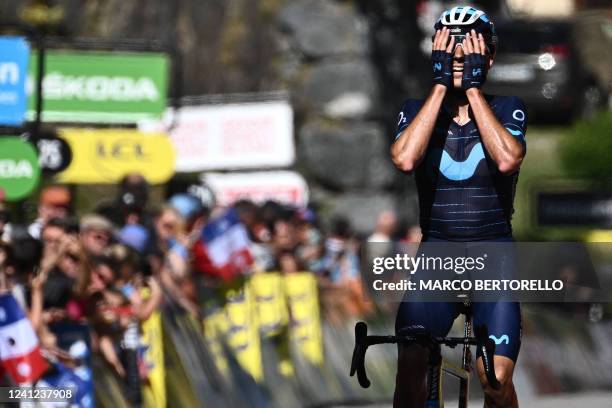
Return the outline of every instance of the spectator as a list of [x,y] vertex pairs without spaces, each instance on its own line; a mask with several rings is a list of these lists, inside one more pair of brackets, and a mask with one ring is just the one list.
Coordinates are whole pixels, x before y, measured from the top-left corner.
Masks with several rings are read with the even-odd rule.
[[323,267],[322,261],[323,249],[321,232],[316,228],[315,223],[316,220],[313,211],[309,209],[305,209],[296,212],[295,222],[296,224],[297,244],[296,255],[299,260],[306,268],[306,270],[314,272],[320,272]]
[[53,245],[53,251],[45,247],[44,254],[41,264],[41,270],[48,275],[44,289],[44,305],[45,309],[65,309],[71,299],[79,298],[84,295],[88,285],[91,271],[84,251],[80,243],[75,238],[65,234],[59,238],[58,243],[54,242],[46,245]]
[[141,225],[137,224],[127,224],[119,231],[118,236],[119,241],[134,250],[141,254],[145,253],[150,238],[149,233],[147,229]]
[[376,226],[374,232],[368,237],[367,242],[366,252],[369,259],[390,255],[394,250],[393,246],[394,236],[398,228],[398,221],[394,212],[387,210],[385,210],[378,215]]
[[[196,317],[200,315],[200,295],[214,296],[221,280],[210,279],[203,286],[204,276],[194,274],[198,253],[210,264],[206,251],[200,240],[202,228],[208,220],[209,211],[194,195],[176,194],[149,219],[144,209],[148,192],[142,179],[135,175],[127,178],[121,188],[122,211],[115,224],[100,214],[89,214],[78,219],[69,217],[66,195],[58,199],[58,190],[45,190],[39,208],[39,239],[34,239],[16,224],[13,244],[0,243],[0,287],[12,292],[26,311],[46,356],[70,365],[72,357],[58,346],[58,339],[52,331],[52,323],[81,321],[90,323],[92,328],[92,349],[101,355],[125,386],[126,394],[134,406],[140,403],[141,376],[146,377],[146,364],[140,360],[140,325],[164,302],[177,305]],[[235,207],[251,238],[251,250],[256,262],[255,271],[278,271],[285,275],[309,270],[318,272],[324,312],[333,323],[341,323],[348,319],[368,312],[359,280],[358,244],[347,220],[336,219],[327,240],[316,224],[316,217],[311,210],[291,208],[271,201],[259,206],[243,199]],[[127,205],[131,193],[135,204]]]
[[116,225],[120,227],[126,224],[140,224],[149,227],[151,220],[149,215],[146,211],[149,198],[149,185],[145,178],[139,173],[129,173],[121,180],[116,198],[111,202],[102,203],[95,211],[102,215]]
[[154,223],[158,252],[166,254],[166,260],[169,271],[176,277],[184,277],[187,272],[187,266],[189,258],[188,248],[189,246],[189,241],[185,231],[185,221],[178,211],[170,206],[164,206],[159,211],[155,217]]
[[10,241],[11,230],[10,219],[10,213],[4,202],[3,190],[0,187],[0,241],[4,241],[6,242]]
[[[179,212],[171,206],[163,206],[157,213],[154,220],[155,231],[157,240],[157,245],[160,250],[164,252],[184,243],[185,221]],[[180,249],[182,252],[184,248]]]
[[336,218],[332,223],[331,236],[325,241],[325,253],[323,261],[323,274],[320,281],[322,301],[325,314],[331,323],[339,324],[348,318],[360,316],[371,312],[371,304],[364,301],[365,294],[359,275],[359,259],[357,253],[357,244],[353,237],[352,229],[348,220],[344,218]]
[[386,243],[391,242],[395,232],[397,228],[397,218],[394,212],[386,210],[380,213],[378,217],[376,226],[373,234],[368,237],[368,242],[381,242]]
[[208,218],[210,210],[203,205],[200,199],[190,194],[184,193],[180,193],[172,196],[169,200],[169,205],[177,211],[185,221],[185,227],[186,233],[191,237],[190,241],[198,238],[193,236],[194,234],[198,235],[200,230],[202,229]]
[[296,232],[295,228],[293,224],[287,220],[283,219],[279,219],[273,222],[273,243],[275,250],[279,253],[283,251],[292,250],[294,249],[297,243],[296,240]]
[[242,222],[247,229],[251,241],[250,248],[254,260],[253,269],[255,272],[270,271],[276,266],[273,251],[270,245],[272,236],[269,227],[263,222],[262,213],[256,204],[248,200],[239,200],[234,206]]
[[299,262],[294,252],[290,250],[284,250],[279,253],[277,258],[278,260],[278,270],[283,274],[288,274],[303,271],[303,268],[299,264]]
[[97,256],[102,255],[109,244],[111,240],[113,232],[113,225],[105,217],[95,214],[90,214],[82,217],[80,225],[80,239],[86,252],[90,255]]
[[45,253],[58,253],[60,248],[60,243],[67,237],[68,225],[66,219],[54,217],[49,220],[43,227],[41,233],[41,241],[42,241]]
[[27,288],[39,265],[42,257],[42,244],[37,240],[27,235],[14,240],[9,247],[5,246],[3,250],[4,264],[1,271],[0,282],[0,289],[11,292],[19,304],[25,309],[27,304]]
[[42,229],[47,222],[52,218],[63,218],[68,216],[70,212],[71,196],[69,189],[63,186],[50,186],[42,189],[39,199],[39,203],[37,209],[37,218],[28,228],[28,232],[34,239],[40,239]]

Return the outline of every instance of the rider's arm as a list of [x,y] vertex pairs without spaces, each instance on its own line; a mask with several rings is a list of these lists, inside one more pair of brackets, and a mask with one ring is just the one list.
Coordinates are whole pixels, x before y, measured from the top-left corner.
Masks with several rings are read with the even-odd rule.
[[466,91],[467,97],[474,116],[484,145],[486,150],[498,167],[499,171],[504,174],[512,174],[518,170],[522,162],[526,152],[525,146],[520,139],[511,134],[509,129],[502,125],[492,110],[480,89],[476,88],[471,88]]
[[455,43],[455,39],[451,38],[449,43],[450,31],[446,27],[441,30],[436,31],[432,44],[432,61],[434,80],[434,85],[428,97],[418,110],[414,103],[405,105],[400,114],[396,140],[391,148],[391,157],[396,167],[405,172],[411,173],[421,162],[425,154],[443,101],[448,87],[452,86],[452,53]]
[[[445,86],[437,84],[432,89],[430,94],[417,114],[403,130],[398,135],[396,140],[391,148],[391,154],[392,160],[396,167],[405,172],[410,173],[416,168],[423,158],[425,154],[447,89]],[[400,130],[402,126],[402,121],[407,121],[403,110],[400,114],[399,122]]]

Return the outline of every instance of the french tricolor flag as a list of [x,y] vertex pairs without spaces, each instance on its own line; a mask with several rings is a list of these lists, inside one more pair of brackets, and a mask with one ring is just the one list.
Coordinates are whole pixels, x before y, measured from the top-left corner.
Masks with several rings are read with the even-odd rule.
[[253,263],[253,258],[249,249],[250,241],[245,227],[241,222],[235,209],[232,208],[210,222],[205,226],[202,232],[202,240],[208,256],[213,266],[217,269],[219,276],[226,280],[230,280],[240,274],[244,273]]
[[0,350],[1,370],[7,372],[16,384],[32,383],[41,377],[48,368],[47,362],[41,355],[37,337],[30,323],[12,294],[2,294],[0,298]]

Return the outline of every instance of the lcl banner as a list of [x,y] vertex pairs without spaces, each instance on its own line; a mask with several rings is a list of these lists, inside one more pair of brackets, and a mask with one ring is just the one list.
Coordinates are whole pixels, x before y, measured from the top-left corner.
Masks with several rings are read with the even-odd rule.
[[[111,52],[59,50],[47,50],[45,57],[45,70],[43,80],[43,108],[42,117],[45,122],[134,123],[140,120],[160,118],[166,107],[169,61],[166,55],[158,53]],[[29,94],[28,117],[33,119],[35,112],[36,91],[34,86],[37,66],[37,55],[32,54],[29,72]]]
[[90,129],[62,128],[59,135],[67,141],[72,151],[73,157],[72,161],[66,170],[58,174],[58,181],[65,183],[97,184],[116,183],[127,174],[133,172],[141,173],[151,184],[165,183],[174,174],[175,158],[174,149],[168,137],[164,134],[159,133],[147,134],[134,130],[124,129]]
[[29,57],[29,45],[27,41],[20,37],[2,37],[0,40],[0,125],[19,126],[24,122],[26,110],[26,80]]

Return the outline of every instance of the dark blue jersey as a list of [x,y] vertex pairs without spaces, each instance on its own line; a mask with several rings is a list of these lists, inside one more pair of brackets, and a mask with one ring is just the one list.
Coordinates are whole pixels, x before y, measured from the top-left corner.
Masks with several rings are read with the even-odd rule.
[[[415,171],[415,175],[419,199],[420,215],[420,223],[424,236],[458,241],[487,239],[510,235],[514,195],[519,172],[510,175],[501,174],[485,148],[470,109],[471,121],[462,126],[453,121],[449,112],[442,108],[438,116],[425,157]],[[516,97],[486,96],[487,101],[498,120],[511,134],[524,144],[527,124],[526,109],[522,101]],[[396,139],[415,117],[425,101],[410,99],[405,102],[399,115]]]

